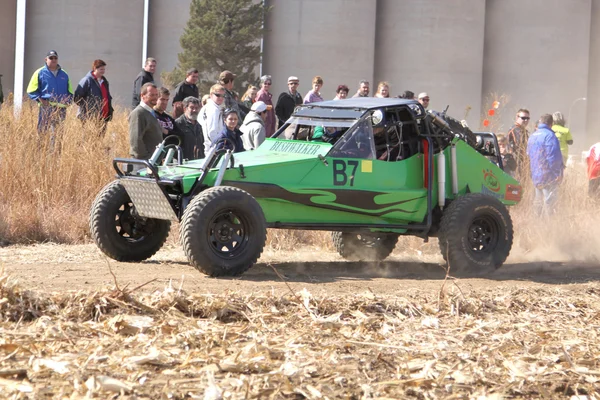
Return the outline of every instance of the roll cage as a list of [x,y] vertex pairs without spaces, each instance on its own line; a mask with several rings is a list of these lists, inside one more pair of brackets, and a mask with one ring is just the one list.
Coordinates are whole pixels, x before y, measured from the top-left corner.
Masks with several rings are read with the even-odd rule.
[[349,99],[338,101],[328,101],[298,106],[292,116],[272,137],[289,140],[320,141],[331,143],[333,147],[327,156],[336,157],[370,158],[386,161],[398,161],[409,157],[422,151],[420,144],[421,121],[426,115],[425,111],[419,103],[413,100],[367,98],[369,99]]

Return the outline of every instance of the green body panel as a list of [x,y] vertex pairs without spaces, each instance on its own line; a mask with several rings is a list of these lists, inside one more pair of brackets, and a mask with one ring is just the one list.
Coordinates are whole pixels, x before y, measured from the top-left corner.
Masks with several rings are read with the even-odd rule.
[[[410,224],[423,223],[427,216],[427,190],[425,186],[425,155],[417,154],[405,160],[391,162],[369,159],[331,157],[325,156],[331,149],[331,144],[277,139],[268,139],[258,149],[234,154],[234,167],[225,171],[222,184],[242,188],[254,196],[262,207],[267,221],[270,225],[283,224]],[[461,140],[455,139],[458,173],[458,195],[482,192],[496,197],[508,205],[517,203],[506,195],[510,185],[518,186],[518,182],[505,173],[497,166]],[[199,175],[203,160],[195,160],[181,166],[160,168],[161,179],[182,179],[184,192],[189,192]],[[446,177],[445,181],[446,199],[452,199],[451,150],[449,145],[445,150]],[[438,204],[437,154],[433,166],[432,209]],[[203,183],[208,186],[214,186],[219,169],[218,165],[208,173]],[[239,166],[243,164],[243,176]]]
[[[272,139],[268,139],[256,150],[243,152],[234,154],[235,166],[243,165],[246,171],[252,170],[264,179],[263,182],[277,182],[294,180],[303,173],[308,173],[305,162],[309,161],[311,165],[319,155],[323,156],[329,152],[332,146],[327,143],[318,143]],[[201,173],[200,169],[205,159],[190,161],[181,166],[167,167],[161,167],[160,176],[164,179],[170,179],[182,177],[184,193],[188,193]],[[212,169],[203,182],[211,187],[214,183],[217,175],[218,167]],[[226,177],[234,176],[234,171],[228,170]],[[236,169],[238,177],[232,179],[239,179],[239,169]],[[285,170],[286,174],[281,174]]]
[[[390,220],[375,216],[339,211],[332,211],[329,209],[287,202],[277,199],[259,198],[258,201],[265,213],[265,217],[268,223],[273,224],[277,222],[291,224],[313,224],[315,225],[328,223],[367,224],[390,224]],[[406,231],[394,229],[395,232],[402,233]]]
[[[485,157],[480,154],[474,149],[462,140],[456,139],[452,142],[456,145],[457,160],[458,192],[459,196],[468,193],[483,193],[495,197],[506,205],[513,205],[517,203],[518,199],[511,195],[512,189],[520,186],[519,182],[506,173],[495,164]],[[451,148],[449,145],[444,151],[446,167],[446,174],[445,187],[447,199],[453,199],[451,169]],[[433,194],[434,204],[438,205],[437,164],[437,155],[434,162],[434,177]]]
[[[423,221],[426,215],[426,190],[423,186],[423,155],[417,155],[401,162],[325,157],[320,160],[318,151],[308,156],[295,153],[292,158],[288,153],[280,154],[269,149],[289,148],[306,143],[272,139],[266,149],[269,153],[268,158],[262,145],[257,151],[235,154],[235,167],[243,163],[245,179],[241,177],[239,168],[228,169],[224,176],[223,184],[242,188],[252,194],[262,206],[267,222],[271,224],[278,223],[341,223],[398,224]],[[210,186],[214,183],[216,173],[211,173],[203,182]],[[317,145],[317,150],[328,150],[330,146]]]

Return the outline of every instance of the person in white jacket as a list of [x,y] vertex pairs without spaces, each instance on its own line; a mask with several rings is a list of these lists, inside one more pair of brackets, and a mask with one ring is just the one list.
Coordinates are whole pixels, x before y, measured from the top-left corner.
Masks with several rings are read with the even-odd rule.
[[209,150],[213,145],[215,140],[225,129],[224,121],[222,115],[225,98],[225,88],[220,84],[215,84],[210,89],[210,94],[205,106],[202,107],[198,116],[198,120],[201,125],[204,138],[204,142],[205,154],[208,154]]
[[242,139],[245,150],[254,150],[264,142],[266,134],[265,121],[267,117],[267,112],[268,106],[262,101],[258,101],[252,104],[251,111],[246,116],[240,129],[243,134]]

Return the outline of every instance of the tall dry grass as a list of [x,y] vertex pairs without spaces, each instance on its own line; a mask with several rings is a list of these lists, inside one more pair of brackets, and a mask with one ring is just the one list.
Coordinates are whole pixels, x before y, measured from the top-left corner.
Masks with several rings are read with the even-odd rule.
[[[53,133],[37,134],[38,106],[26,101],[18,119],[13,116],[13,107],[3,107],[0,112],[0,237],[12,243],[26,243],[46,241],[61,243],[72,243],[85,241],[88,237],[87,219],[90,205],[100,188],[115,176],[111,166],[111,158],[128,155],[128,136],[126,115],[124,111],[117,112],[104,137],[98,135],[98,127],[93,124],[83,124],[76,117],[76,108],[69,108],[65,122]],[[51,137],[55,135],[54,144]]]
[[[96,126],[82,124],[76,117],[74,108],[68,110],[67,117],[56,133],[56,139],[53,147],[49,135],[39,136],[37,132],[37,106],[26,102],[18,119],[13,116],[13,110],[9,105],[0,109],[0,240],[22,244],[35,242],[78,243],[89,241],[88,216],[91,203],[101,188],[115,177],[112,158],[128,156],[128,135],[127,114],[126,110],[118,110],[104,137],[98,136]],[[587,182],[583,165],[577,164],[567,169],[557,215],[543,220],[534,215],[531,207],[532,189],[526,186],[525,198],[521,204],[511,209],[515,227],[514,257],[526,259],[559,259],[600,260],[600,224],[598,205],[587,197]],[[268,244],[273,250],[292,250],[303,244],[332,250],[329,234],[324,232],[270,230]],[[416,255],[438,253],[437,243],[434,239],[427,244],[416,238],[402,238],[395,254],[407,252]],[[176,226],[170,240],[177,243]]]

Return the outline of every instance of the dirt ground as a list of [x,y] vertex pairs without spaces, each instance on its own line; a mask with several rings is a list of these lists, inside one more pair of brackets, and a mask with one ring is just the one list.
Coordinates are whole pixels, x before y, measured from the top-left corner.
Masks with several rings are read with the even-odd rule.
[[[189,293],[208,293],[219,294],[226,290],[232,290],[244,293],[298,291],[305,288],[314,294],[341,295],[369,291],[387,295],[401,294],[407,291],[438,291],[447,275],[442,267],[442,259],[439,255],[405,254],[396,250],[389,259],[381,263],[361,263],[344,261],[334,252],[307,247],[294,251],[277,251],[266,249],[258,264],[241,276],[233,278],[214,278],[206,277],[189,265],[181,248],[175,245],[166,246],[150,259],[140,263],[121,263],[105,258],[94,244],[82,245],[65,245],[42,244],[30,246],[13,246],[0,249],[0,264],[9,275],[19,280],[22,286],[42,291],[93,290],[114,286],[112,270],[120,287],[134,288],[143,285],[139,290],[150,291],[171,286],[183,289]],[[484,274],[454,275],[456,284],[464,291],[482,292],[502,288],[510,289],[528,287],[568,287],[572,289],[600,280],[600,263],[577,261],[532,261],[530,257],[516,255],[510,256],[505,265],[493,272]]]
[[[4,279],[5,291],[0,305],[5,317],[0,326],[0,398],[98,398],[149,399],[334,398],[469,398],[488,399],[513,398],[594,398],[600,392],[599,335],[599,262],[561,261],[562,252],[515,250],[505,265],[492,273],[447,278],[434,244],[418,245],[414,240],[398,247],[386,262],[372,264],[348,262],[329,250],[303,246],[292,252],[267,248],[259,263],[241,277],[216,279],[204,276],[189,265],[180,247],[171,243],[145,263],[120,263],[105,258],[94,245],[40,245],[0,248],[0,285]],[[11,290],[15,278],[19,287],[33,290]],[[29,321],[33,311],[38,317]]]

